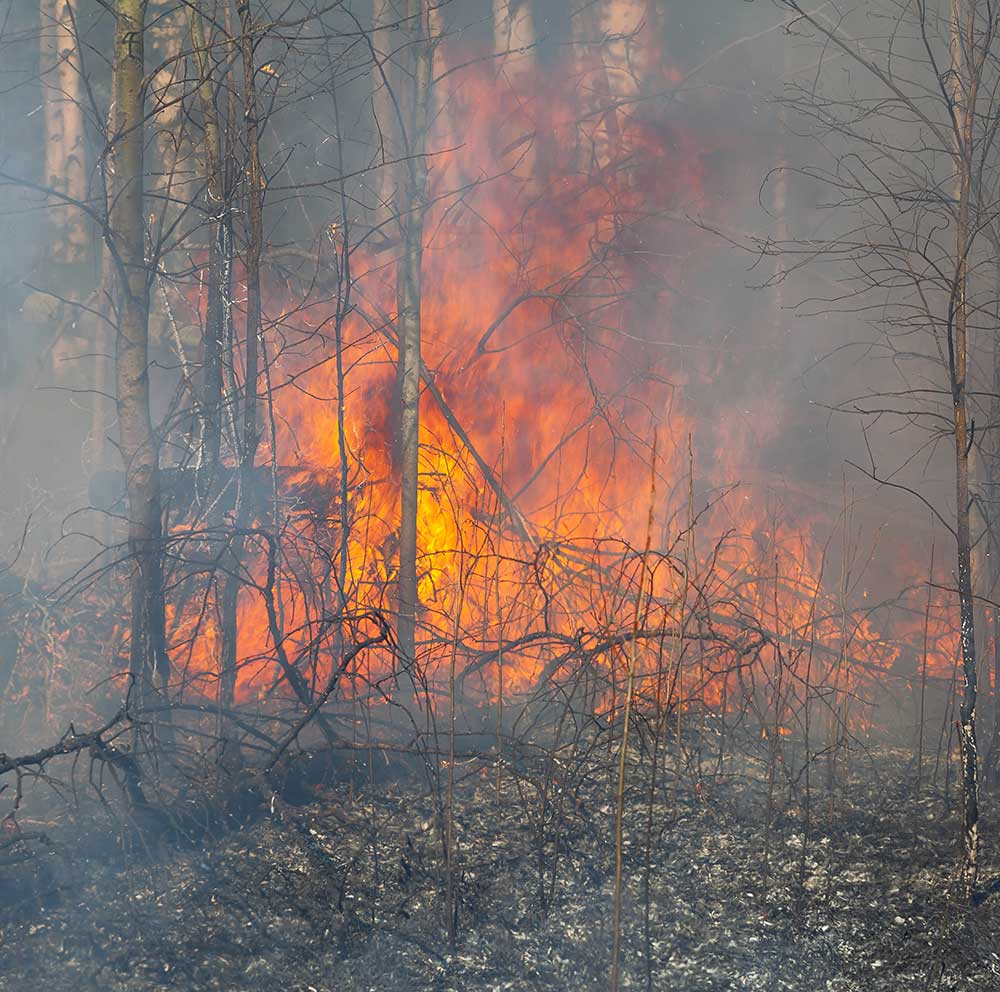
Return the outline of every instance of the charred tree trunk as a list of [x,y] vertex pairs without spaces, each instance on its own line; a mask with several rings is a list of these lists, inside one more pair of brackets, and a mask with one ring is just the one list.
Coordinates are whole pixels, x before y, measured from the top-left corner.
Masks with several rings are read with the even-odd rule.
[[399,214],[403,243],[397,269],[397,325],[399,340],[397,374],[397,400],[399,412],[398,449],[401,487],[400,512],[397,637],[402,664],[411,669],[415,662],[416,615],[418,606],[417,531],[419,472],[419,410],[421,355],[421,274],[427,174],[426,160],[424,155],[431,81],[432,50],[428,29],[426,0],[406,0],[407,29],[414,38],[407,50],[407,79],[411,80],[400,95],[400,128],[405,146]]
[[[113,173],[107,241],[117,264],[118,323],[116,349],[116,389],[121,451],[125,467],[128,504],[128,540],[131,564],[130,590],[131,616],[130,670],[142,709],[150,708],[156,696],[163,696],[155,712],[164,714],[169,678],[169,663],[165,643],[161,552],[162,546],[158,445],[151,423],[148,354],[149,274],[144,252],[143,187],[144,49],[144,0],[118,0],[116,7],[113,92],[114,100],[113,132],[111,136]],[[159,717],[165,727],[169,720]]]

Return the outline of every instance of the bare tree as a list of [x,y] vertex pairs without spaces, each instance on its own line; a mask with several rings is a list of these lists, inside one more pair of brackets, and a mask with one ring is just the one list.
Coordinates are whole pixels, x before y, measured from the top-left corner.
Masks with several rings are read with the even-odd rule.
[[131,560],[131,629],[130,670],[146,709],[168,690],[169,662],[165,644],[162,566],[162,530],[158,443],[151,421],[149,369],[149,304],[150,270],[146,260],[143,192],[145,0],[119,0],[115,8],[115,29],[112,131],[110,135],[110,210],[105,241],[117,267],[117,308],[116,389],[121,453],[125,467],[128,504],[128,543]]
[[[976,733],[977,675],[976,600],[981,591],[974,588],[973,551],[980,539],[972,518],[979,494],[971,461],[977,446],[997,429],[982,405],[994,393],[993,373],[977,383],[974,372],[983,357],[992,364],[997,292],[994,241],[999,206],[994,193],[998,171],[995,140],[1000,120],[995,86],[1000,20],[992,5],[974,0],[883,4],[876,13],[891,26],[886,36],[862,35],[850,16],[839,21],[821,7],[814,9],[793,0],[778,0],[791,15],[789,35],[811,34],[822,47],[816,86],[792,88],[785,105],[817,125],[831,162],[797,170],[811,183],[825,186],[832,195],[836,235],[763,247],[784,254],[787,264],[779,279],[798,266],[833,264],[848,288],[812,302],[880,325],[883,347],[902,380],[899,389],[852,396],[841,408],[862,416],[869,427],[889,417],[930,430],[933,444],[947,440],[952,450],[953,508],[934,511],[955,538],[955,583],[963,690],[959,724],[963,799],[963,874],[970,893],[978,878],[979,762]],[[902,483],[881,468],[874,452],[866,471],[874,480],[899,487]],[[830,79],[835,64],[848,70],[835,85]],[[935,492],[919,495],[926,503],[940,503]],[[976,429],[976,406],[986,428]]]

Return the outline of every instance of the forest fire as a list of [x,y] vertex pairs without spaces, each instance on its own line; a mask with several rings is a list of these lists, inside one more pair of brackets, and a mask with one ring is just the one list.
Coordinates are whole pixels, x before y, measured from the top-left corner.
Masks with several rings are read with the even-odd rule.
[[[550,544],[544,566],[561,586],[605,540],[640,542],[647,509],[636,491],[648,486],[650,437],[670,404],[650,345],[628,330],[646,310],[668,320],[661,296],[649,307],[650,262],[615,238],[623,216],[647,217],[649,190],[638,188],[644,173],[670,174],[677,185],[660,209],[700,198],[699,164],[690,140],[679,154],[662,147],[636,150],[624,122],[620,155],[638,163],[633,171],[616,161],[601,179],[581,172],[581,137],[575,132],[582,109],[564,97],[574,82],[569,72],[546,73],[545,86],[555,97],[534,127],[545,137],[531,159],[550,174],[540,199],[533,179],[516,174],[496,143],[509,108],[491,105],[498,90],[491,72],[464,81],[442,121],[465,136],[460,148],[432,154],[430,229],[435,232],[425,254],[422,320],[426,327],[425,388],[421,402],[420,599],[429,617],[452,617],[486,642],[496,641],[499,622],[513,638],[538,612],[537,596],[523,602],[523,572],[539,545]],[[379,605],[391,587],[399,500],[392,411],[393,265],[362,249],[354,260],[354,310],[344,322],[345,357],[351,368],[340,388],[331,354],[323,354],[330,314],[321,302],[274,319],[274,336],[321,337],[304,370],[295,356],[274,360],[276,462],[302,466],[293,484],[337,473],[341,459],[336,396],[344,392],[345,461],[350,461],[347,599]],[[258,655],[269,637],[263,606],[249,589],[240,625],[241,655]],[[671,463],[660,466],[666,478],[683,477],[684,438],[690,429],[679,412],[671,414]],[[493,176],[470,205],[451,192]],[[294,580],[287,585],[287,616],[304,616]],[[531,681],[530,667],[519,674],[512,658],[507,677]],[[498,89],[513,104],[522,90]],[[659,241],[662,235],[647,222],[645,236]],[[447,146],[448,133],[431,139],[430,146]],[[542,85],[534,76],[524,87]]]
[[[790,0],[733,12],[646,0],[357,0],[326,6],[199,0],[155,11],[136,0],[17,0],[0,45],[14,60],[0,118],[24,129],[24,144],[0,170],[0,221],[41,207],[36,269],[1,250],[4,298],[22,336],[53,326],[26,366],[0,351],[0,445],[28,480],[0,517],[11,550],[0,582],[0,920],[0,991],[36,987],[56,968],[106,989],[469,989],[775,988],[811,992],[983,987],[1000,973],[994,791],[1000,781],[1000,525],[1000,345],[995,345],[1000,211],[982,192],[994,179],[995,59],[1000,47],[975,0],[896,10],[888,42],[854,12],[839,20]],[[76,445],[81,453],[59,493],[56,467]]]
[[[472,663],[480,689],[494,702],[500,689],[523,696],[552,674],[537,650],[522,647],[542,635],[569,642],[581,631],[622,632],[633,622],[625,609],[641,581],[651,582],[652,627],[684,632],[702,599],[719,599],[712,620],[734,640],[755,628],[754,649],[770,667],[815,662],[817,686],[834,676],[841,691],[863,693],[891,669],[903,646],[914,656],[925,653],[931,677],[946,677],[953,665],[955,632],[945,610],[926,633],[939,647],[922,653],[920,622],[873,618],[825,575],[819,534],[835,532],[837,521],[801,508],[802,520],[776,518],[761,487],[707,502],[752,470],[755,449],[780,423],[740,436],[723,408],[709,457],[695,457],[700,428],[677,395],[687,383],[712,380],[712,362],[674,367],[660,345],[671,319],[671,294],[655,287],[684,285],[691,262],[677,241],[691,238],[676,218],[713,206],[703,163],[712,137],[623,115],[588,121],[575,64],[521,73],[514,84],[498,86],[492,67],[465,72],[430,133],[429,238],[423,261],[424,386],[421,398],[419,534],[420,674],[441,692],[459,640],[458,674]],[[361,243],[351,255],[352,303],[344,316],[320,290],[305,300],[271,286],[265,306],[273,426],[258,454],[258,470],[281,465],[275,498],[308,507],[289,516],[276,588],[284,628],[273,630],[260,592],[267,561],[258,556],[254,582],[240,592],[237,695],[243,702],[269,695],[283,678],[272,651],[276,632],[298,658],[310,653],[313,684],[323,684],[334,666],[335,639],[318,646],[310,591],[325,585],[324,604],[341,597],[359,610],[392,608],[399,526],[398,413],[393,409],[396,269],[390,254]],[[214,615],[196,598],[167,625],[185,682],[211,698],[216,691],[220,643]],[[690,700],[737,706],[723,683],[733,675],[721,667],[688,677]],[[643,545],[652,500],[655,547],[672,549],[644,581],[636,550]],[[388,700],[396,661],[388,645],[377,662],[364,663]],[[527,93],[544,89],[551,97],[528,121],[517,119]],[[620,671],[629,663],[623,644],[596,660]],[[340,319],[345,371],[339,384],[332,324]],[[326,235],[335,252],[351,234],[333,224]],[[592,155],[598,145],[610,157],[595,174]],[[476,60],[445,47],[444,63]],[[343,506],[337,504],[342,463],[348,468]],[[658,663],[643,646],[638,661],[652,672]],[[654,479],[650,475],[654,433],[660,438]],[[782,640],[789,656],[776,663]]]

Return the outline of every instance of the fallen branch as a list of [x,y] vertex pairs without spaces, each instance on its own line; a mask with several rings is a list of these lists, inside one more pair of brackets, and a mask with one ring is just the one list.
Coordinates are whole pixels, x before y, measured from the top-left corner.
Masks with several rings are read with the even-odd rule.
[[33,753],[16,757],[12,757],[0,752],[0,776],[21,768],[34,766],[41,767],[54,757],[76,753],[94,748],[103,757],[109,749],[120,757],[126,756],[118,752],[103,740],[105,734],[127,718],[127,711],[124,705],[113,717],[97,730],[81,734],[76,733],[72,727],[56,744]]
[[148,806],[141,784],[141,775],[134,756],[119,750],[103,738],[108,732],[128,719],[127,707],[123,706],[106,723],[96,730],[80,734],[71,727],[56,744],[33,753],[16,757],[0,753],[0,776],[14,771],[18,775],[17,805],[20,800],[22,769],[29,768],[41,769],[47,762],[56,757],[89,751],[92,757],[122,770],[125,790],[134,806]]

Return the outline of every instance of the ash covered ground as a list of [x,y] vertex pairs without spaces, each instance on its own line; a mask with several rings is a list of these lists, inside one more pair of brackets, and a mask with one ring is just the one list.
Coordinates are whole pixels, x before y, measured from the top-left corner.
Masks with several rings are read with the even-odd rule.
[[[415,774],[367,783],[341,778],[307,790],[296,805],[264,802],[239,825],[216,827],[196,841],[102,818],[85,805],[40,842],[25,822],[4,840],[0,991],[288,990],[292,992],[385,992],[608,989],[611,952],[615,862],[615,777],[603,754],[604,768],[559,770],[545,759],[505,768],[498,798],[495,762],[457,763],[453,800],[455,941],[449,944],[446,878],[437,788],[448,782]],[[664,776],[650,805],[648,779],[634,769],[625,802],[621,988],[666,990],[778,989],[841,992],[924,989],[1000,990],[1000,893],[969,907],[957,882],[957,824],[939,787],[924,783],[919,800],[894,757],[866,757],[864,771],[834,796],[814,785],[808,810],[768,798],[759,776],[704,777],[700,783]],[[1000,825],[987,816],[983,891],[1000,868],[992,840]]]

